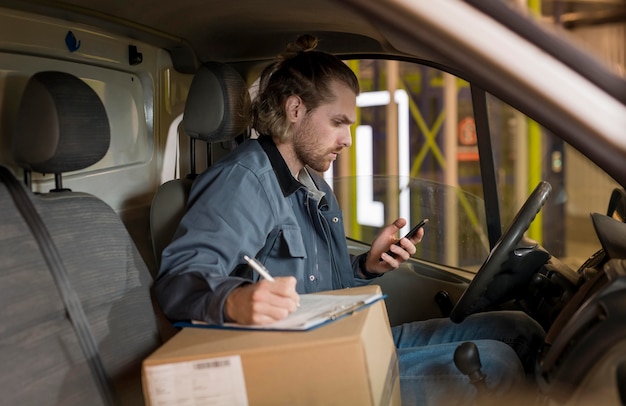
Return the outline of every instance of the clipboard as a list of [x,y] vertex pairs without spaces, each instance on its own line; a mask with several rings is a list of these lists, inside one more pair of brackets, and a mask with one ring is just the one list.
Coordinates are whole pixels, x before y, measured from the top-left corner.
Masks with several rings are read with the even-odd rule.
[[300,307],[285,319],[268,325],[245,325],[234,323],[226,323],[222,325],[212,325],[200,321],[182,322],[175,323],[175,327],[191,327],[262,331],[308,331],[352,314],[386,297],[383,293],[378,292],[373,294],[343,295],[316,293],[300,295]]

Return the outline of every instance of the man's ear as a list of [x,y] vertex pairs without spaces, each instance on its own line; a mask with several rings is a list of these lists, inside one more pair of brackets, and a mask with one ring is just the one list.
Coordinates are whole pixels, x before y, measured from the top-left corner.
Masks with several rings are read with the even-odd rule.
[[303,103],[300,97],[296,95],[291,95],[286,99],[285,106],[286,116],[289,122],[294,123],[301,119],[305,112],[305,108]]

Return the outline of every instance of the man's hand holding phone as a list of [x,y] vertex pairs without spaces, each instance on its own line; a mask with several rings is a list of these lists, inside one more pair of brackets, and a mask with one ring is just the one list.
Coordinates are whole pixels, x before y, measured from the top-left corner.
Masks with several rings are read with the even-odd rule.
[[[412,240],[421,228],[423,228],[429,221],[430,220],[426,218],[424,219],[423,219],[410,230],[407,234],[402,237],[407,239]],[[395,258],[396,254],[391,251],[391,249],[385,253]],[[401,246],[401,242],[402,238],[395,243],[396,246]]]
[[[405,219],[399,218],[392,224],[384,228],[372,243],[370,251],[360,258],[360,271],[367,280],[397,268],[412,255],[416,252],[415,244],[419,243],[423,236],[423,226],[428,223],[428,219],[423,220],[412,228],[410,232],[400,239],[395,237],[400,229],[402,229],[407,223]],[[388,245],[393,241],[392,248]]]

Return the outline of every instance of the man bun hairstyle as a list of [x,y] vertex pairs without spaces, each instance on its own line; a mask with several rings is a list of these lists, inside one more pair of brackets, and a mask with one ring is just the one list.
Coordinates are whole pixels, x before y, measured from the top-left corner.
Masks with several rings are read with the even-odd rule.
[[288,44],[285,50],[282,54],[278,56],[279,61],[287,60],[295,57],[301,52],[309,52],[313,51],[317,48],[318,42],[317,38],[309,34],[305,34],[298,37],[296,41]]
[[311,35],[300,35],[296,41],[288,44],[284,52],[277,57],[277,61],[263,72],[259,86],[259,92],[252,104],[253,126],[258,133],[277,137],[281,142],[288,140],[290,126],[286,116],[285,105],[287,98],[293,95],[300,97],[308,112],[324,103],[331,102],[335,97],[331,89],[331,82],[336,81],[345,85],[358,95],[360,91],[357,77],[351,69],[342,61],[334,55],[316,50],[318,43],[317,38]]

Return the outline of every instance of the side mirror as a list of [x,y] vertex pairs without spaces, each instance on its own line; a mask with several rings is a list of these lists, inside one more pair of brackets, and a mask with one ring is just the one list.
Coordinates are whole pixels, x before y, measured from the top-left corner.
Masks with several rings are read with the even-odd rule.
[[622,189],[617,188],[613,190],[611,195],[608,207],[607,216],[611,217],[621,222],[626,222],[626,190],[622,188]]

